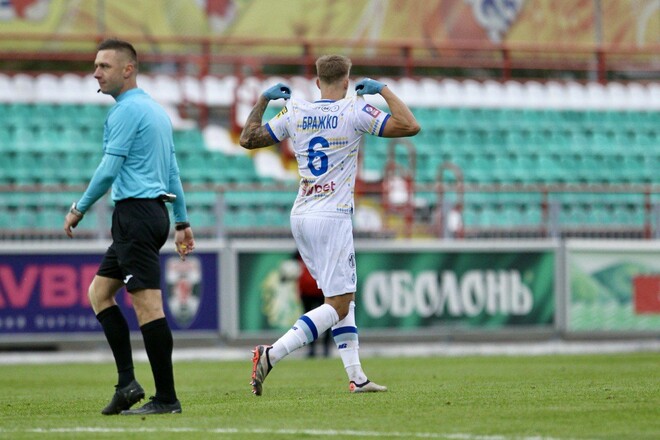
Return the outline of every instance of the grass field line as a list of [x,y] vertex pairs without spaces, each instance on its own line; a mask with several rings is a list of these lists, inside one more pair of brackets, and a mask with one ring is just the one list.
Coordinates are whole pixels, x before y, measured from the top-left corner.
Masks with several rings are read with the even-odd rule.
[[[466,356],[494,356],[505,355],[509,356],[573,354],[602,354],[644,352],[660,352],[660,339],[632,339],[626,340],[575,341],[514,342],[486,342],[464,343],[453,342],[401,343],[367,343],[361,344],[360,352],[362,357],[383,357]],[[26,352],[4,352],[0,358],[0,365],[35,364],[98,363],[113,362],[111,351],[94,349],[86,351]],[[227,361],[251,359],[252,346],[240,347],[183,347],[174,349],[173,361]],[[146,351],[138,349],[135,353],[134,360],[147,363]],[[303,356],[303,350],[298,355]]]
[[182,427],[176,428],[128,428],[80,427],[70,428],[32,428],[21,430],[9,430],[0,428],[0,434],[22,433],[27,434],[41,434],[45,436],[49,434],[86,434],[90,433],[101,434],[127,434],[144,433],[151,434],[182,433],[236,435],[254,434],[287,435],[303,435],[346,438],[355,437],[440,439],[445,440],[571,440],[540,436],[525,436],[481,435],[462,433],[403,432],[388,432],[345,430],[289,429],[254,429],[220,428],[206,429]]

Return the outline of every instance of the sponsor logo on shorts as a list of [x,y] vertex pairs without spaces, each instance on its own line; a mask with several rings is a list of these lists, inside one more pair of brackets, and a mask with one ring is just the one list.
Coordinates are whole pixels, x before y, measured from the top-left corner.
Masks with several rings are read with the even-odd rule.
[[126,276],[123,281],[124,284],[127,284],[129,281],[133,276],[134,275],[130,274]]
[[348,261],[349,267],[354,268],[356,267],[355,258],[355,257],[354,253],[351,253],[348,258]]
[[366,104],[363,108],[362,110],[370,115],[375,118],[379,116],[381,112],[380,110],[373,106],[369,104]]

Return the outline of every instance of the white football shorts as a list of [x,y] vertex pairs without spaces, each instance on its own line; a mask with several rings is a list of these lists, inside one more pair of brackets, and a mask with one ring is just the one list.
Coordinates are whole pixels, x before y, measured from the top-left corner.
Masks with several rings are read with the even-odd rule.
[[356,267],[351,216],[345,215],[334,215],[315,214],[295,215],[291,216],[291,229],[299,251],[310,272],[323,292],[325,297],[329,297],[356,292]]

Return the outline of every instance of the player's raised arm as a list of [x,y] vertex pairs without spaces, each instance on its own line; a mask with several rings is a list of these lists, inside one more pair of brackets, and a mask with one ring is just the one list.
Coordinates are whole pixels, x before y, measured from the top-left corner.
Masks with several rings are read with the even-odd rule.
[[388,105],[391,116],[386,123],[382,135],[384,137],[401,137],[414,136],[420,131],[421,127],[406,104],[387,87],[384,83],[368,78],[359,81],[356,85],[356,91],[358,95],[368,95],[379,94],[384,98]]
[[283,99],[289,99],[291,95],[291,91],[289,87],[279,82],[265,91],[259,98],[249,115],[241,134],[239,141],[240,145],[248,150],[265,147],[272,145],[277,142],[262,123],[262,118],[270,100]]

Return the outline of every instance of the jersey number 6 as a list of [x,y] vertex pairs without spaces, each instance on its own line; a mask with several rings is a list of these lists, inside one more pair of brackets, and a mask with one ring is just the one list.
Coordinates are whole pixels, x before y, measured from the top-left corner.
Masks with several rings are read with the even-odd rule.
[[[329,148],[329,142],[323,137],[318,136],[311,139],[308,148],[308,166],[311,172],[315,176],[319,176],[325,173],[328,169],[328,156],[320,150],[313,149],[318,145],[322,148]],[[319,160],[318,167],[313,163],[317,159]]]

